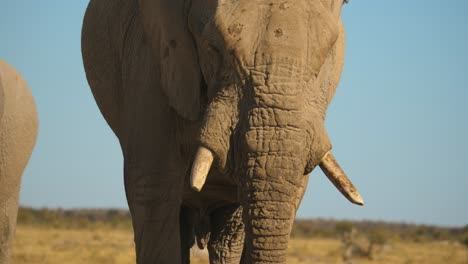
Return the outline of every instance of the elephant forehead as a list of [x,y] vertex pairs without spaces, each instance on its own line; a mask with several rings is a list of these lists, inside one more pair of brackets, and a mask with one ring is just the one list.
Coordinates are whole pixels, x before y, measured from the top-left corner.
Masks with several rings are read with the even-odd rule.
[[249,58],[253,58],[253,53],[258,52],[280,52],[284,51],[301,53],[305,37],[307,36],[307,14],[300,4],[289,5],[281,8],[282,4],[271,4],[257,5],[251,2],[243,2],[228,14],[224,13],[230,11],[218,12],[216,19],[217,24],[220,31],[225,40],[228,49],[233,49]]
[[336,40],[338,33],[337,20],[333,17],[330,9],[326,7],[319,1],[234,1],[224,1],[213,10],[213,20],[205,26],[204,34],[209,38],[221,41],[226,53],[235,55],[236,59],[246,66],[252,66],[260,64],[267,64],[272,60],[288,58],[300,59],[299,64],[311,64],[317,73],[329,50]]

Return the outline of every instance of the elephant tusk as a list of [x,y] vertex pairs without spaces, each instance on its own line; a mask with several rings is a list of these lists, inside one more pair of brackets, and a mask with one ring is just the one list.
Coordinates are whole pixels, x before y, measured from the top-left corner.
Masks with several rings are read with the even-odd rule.
[[198,192],[200,192],[205,182],[211,166],[214,158],[212,152],[208,149],[204,147],[200,146],[197,151],[192,167],[190,183],[192,188]]
[[341,168],[335,158],[331,152],[327,152],[327,153],[324,157],[319,164],[320,167],[324,173],[328,178],[343,195],[351,202],[358,205],[364,205],[363,199],[357,190]]

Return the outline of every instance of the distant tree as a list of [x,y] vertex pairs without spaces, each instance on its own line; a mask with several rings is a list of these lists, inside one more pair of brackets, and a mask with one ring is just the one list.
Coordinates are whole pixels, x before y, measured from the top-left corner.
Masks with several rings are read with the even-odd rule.
[[18,212],[17,219],[18,224],[31,224],[33,223],[35,219],[34,212],[29,208],[20,208]]
[[354,241],[356,233],[357,233],[355,225],[352,222],[348,221],[341,221],[336,223],[335,228],[336,234],[340,235],[343,246],[343,262],[347,264],[347,263],[351,263],[351,258],[353,254]]
[[352,232],[355,230],[355,226],[352,222],[348,221],[340,221],[336,223],[335,228],[336,233],[341,236],[346,235]]
[[429,227],[425,225],[420,225],[422,226],[417,226],[411,233],[411,234],[410,238],[415,242],[428,242],[426,241],[430,240],[430,229]]
[[464,235],[466,236],[462,239],[461,243],[462,241],[462,245],[463,243],[468,249],[468,235]]
[[461,239],[462,244],[464,244],[468,249],[468,225],[465,225],[463,229],[462,240]]
[[367,250],[367,254],[368,258],[372,260],[374,258],[376,249],[380,248],[386,244],[387,244],[389,239],[390,235],[387,231],[381,228],[374,228],[370,230],[369,230],[367,234],[367,237],[369,241],[369,245]]

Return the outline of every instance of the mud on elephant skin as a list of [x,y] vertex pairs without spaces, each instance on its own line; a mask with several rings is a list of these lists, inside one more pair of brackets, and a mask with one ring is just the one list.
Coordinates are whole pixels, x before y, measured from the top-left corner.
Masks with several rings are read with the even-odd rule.
[[28,162],[36,141],[38,125],[38,118],[33,97],[21,75],[11,66],[0,59],[0,263],[9,263],[12,250],[12,241],[14,237],[15,231],[18,208],[18,202],[22,173]]
[[242,250],[244,263],[285,263],[287,246],[294,217],[307,185],[307,175],[318,165],[341,192],[352,202],[362,205],[362,198],[340,168],[330,151],[331,144],[324,126],[326,111],[338,85],[344,60],[344,31],[341,19],[342,0],[267,0],[263,1],[165,0],[91,0],[85,16],[82,34],[82,54],[88,82],[102,114],[120,141],[124,157],[124,177],[127,198],[133,221],[138,263],[176,263],[187,260],[187,253],[201,222],[208,223],[198,234],[198,239],[211,232],[209,246],[211,263],[239,263]]

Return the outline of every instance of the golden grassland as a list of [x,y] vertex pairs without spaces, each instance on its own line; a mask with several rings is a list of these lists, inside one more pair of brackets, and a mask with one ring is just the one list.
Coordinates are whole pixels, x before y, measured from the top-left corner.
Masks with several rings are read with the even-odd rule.
[[[26,225],[18,225],[12,262],[18,264],[46,264],[105,263],[114,264],[135,263],[134,247],[131,229],[123,228],[113,228],[105,226],[82,229],[71,229],[48,227],[37,227]],[[353,257],[351,262],[362,264],[400,263],[405,264],[433,263],[468,264],[468,247],[456,242],[398,242],[394,241],[378,249],[373,260],[362,257]],[[331,238],[301,239],[291,239],[289,250],[288,263],[294,264],[303,263],[343,263],[342,258],[343,249],[340,240]],[[205,251],[192,250],[192,264],[208,263]]]

